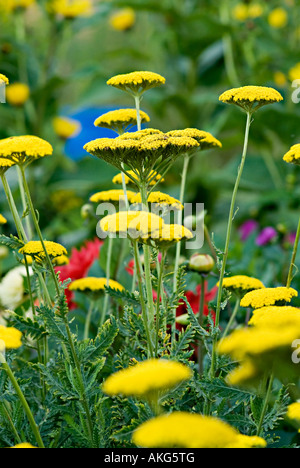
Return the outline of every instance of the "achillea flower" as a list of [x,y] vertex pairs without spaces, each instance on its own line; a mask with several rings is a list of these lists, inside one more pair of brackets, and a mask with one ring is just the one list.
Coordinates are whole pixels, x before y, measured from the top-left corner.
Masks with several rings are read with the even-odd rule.
[[232,386],[243,387],[250,387],[255,386],[260,380],[261,376],[261,372],[257,368],[251,359],[246,360],[227,375],[226,380],[227,384]]
[[5,75],[1,74],[0,75],[0,86],[3,85],[7,85],[9,84],[9,80],[8,79]]
[[139,96],[146,91],[152,88],[165,84],[165,78],[160,75],[156,73],[145,71],[138,71],[130,73],[119,75],[113,77],[107,81],[107,85],[113,86],[136,96]]
[[[149,174],[148,179],[148,185],[151,186],[157,185],[155,184],[159,182],[164,182],[165,180],[162,176],[155,171],[151,170]],[[125,174],[124,173],[125,184],[128,185],[132,184],[134,185],[138,185],[139,181],[138,177],[134,171],[129,170],[127,173],[130,177],[129,177]],[[112,180],[113,183],[118,185],[122,185],[122,173],[120,173],[115,176]]]
[[241,307],[250,307],[255,309],[259,309],[266,306],[280,305],[283,303],[291,301],[293,297],[297,297],[298,293],[295,289],[291,288],[281,287],[275,288],[264,288],[255,290],[247,293],[242,299],[240,303]]
[[66,117],[58,116],[53,119],[53,126],[54,130],[58,137],[64,140],[77,136],[81,130],[81,125],[79,121]]
[[18,107],[20,107],[24,105],[29,98],[30,94],[30,90],[27,84],[23,83],[14,83],[9,85],[6,89],[6,98],[7,102],[13,106]]
[[[97,127],[101,127],[111,129],[120,134],[124,132],[129,128],[137,124],[137,111],[134,109],[121,109],[117,110],[111,111],[102,115],[95,120],[94,125]],[[141,123],[145,123],[150,121],[150,118],[145,112],[141,111],[140,112]]]
[[0,352],[5,350],[5,348],[8,349],[16,349],[22,346],[22,340],[21,342],[22,334],[20,331],[15,328],[11,327],[6,327],[2,325],[0,325]]
[[159,249],[164,250],[169,248],[178,242],[183,241],[189,240],[193,238],[193,234],[190,230],[185,227],[181,225],[175,224],[170,225],[164,224],[162,228],[149,234],[148,236],[145,234],[142,239],[144,243],[154,243]]
[[47,156],[52,155],[53,149],[51,145],[46,141],[38,137],[26,135],[27,136],[19,136],[11,137],[4,139],[0,140],[0,158],[8,158],[16,164],[27,164],[31,162],[36,159]]
[[244,86],[246,87],[235,88],[227,91],[222,94],[219,99],[222,102],[229,104],[234,104],[240,107],[248,112],[253,112],[265,105],[275,103],[284,100],[280,93],[276,90],[272,88],[257,86]]
[[236,441],[231,444],[230,444],[225,448],[232,449],[241,449],[260,448],[265,448],[267,447],[267,443],[263,438],[256,436],[251,436],[241,435],[241,434],[237,437]]
[[287,306],[275,307],[277,306],[270,306],[254,310],[253,315],[249,322],[249,326],[261,327],[265,327],[269,329],[276,328],[282,328],[286,326],[292,325],[296,325],[300,326],[300,309],[295,307]]
[[126,369],[123,369],[109,376],[102,386],[103,392],[111,396],[119,395],[126,397],[134,396],[139,398],[146,399],[150,398],[158,393],[165,393],[178,385],[182,382],[190,379],[192,375],[190,368],[178,362],[169,360],[159,359],[151,359],[139,363]]
[[0,174],[2,175],[11,167],[15,165],[15,162],[11,160],[6,158],[1,158],[0,156]]
[[163,136],[164,134],[163,132],[157,129],[150,128],[146,128],[135,132],[127,132],[119,136],[118,140],[140,140],[146,137],[155,135],[159,136]]
[[259,446],[265,446],[265,442],[259,438],[254,441],[246,436],[242,436],[231,426],[219,419],[213,417],[203,416],[195,413],[181,412],[174,412],[170,414],[165,414],[145,422],[137,428],[133,435],[133,441],[138,447],[153,448],[230,448],[238,444],[240,448],[248,448],[254,444],[259,444]]
[[[24,245],[20,250],[19,248],[19,253],[31,256],[37,259],[41,260],[45,259],[45,253],[41,241],[30,241]],[[63,255],[67,255],[67,250],[61,245],[57,243],[50,241],[43,241],[48,254],[51,259],[62,256]]]
[[69,259],[67,255],[60,255],[62,256],[55,257],[52,261],[52,263],[56,266],[64,266],[69,264]]
[[[170,207],[176,210],[183,210],[183,206],[180,202],[180,201],[174,198],[167,194],[161,192],[157,192],[155,191],[150,193],[147,200],[149,204],[153,205],[157,205],[161,207]],[[140,192],[136,194],[134,194],[134,196],[132,200],[132,203],[138,203],[138,204],[142,203],[141,196]]]
[[186,137],[195,139],[200,145],[199,149],[204,150],[217,147],[222,148],[222,145],[220,141],[216,139],[213,135],[206,131],[200,130],[193,128],[187,128],[182,130],[174,130],[167,133],[168,136],[179,137]]
[[288,163],[292,163],[298,165],[300,165],[300,144],[295,144],[297,145],[292,146],[290,150],[284,155],[283,160]]
[[300,402],[297,402],[290,405],[289,405],[286,416],[291,420],[293,420],[297,422],[298,423],[300,423]]
[[254,19],[259,17],[263,15],[264,11],[263,6],[257,3],[253,4],[251,4],[239,3],[233,10],[233,17],[239,21],[244,22],[249,19]]
[[[90,277],[86,277],[73,281],[69,286],[70,291],[77,291],[85,293],[99,293],[104,292],[107,285],[107,278]],[[116,281],[109,279],[109,287],[113,289],[121,291],[124,290],[124,287]]]
[[[254,278],[244,275],[238,275],[236,276],[228,277],[224,278],[223,283],[223,288],[227,289],[232,292],[240,296],[242,296],[247,292],[254,290],[260,289],[265,287],[262,282],[258,279]],[[216,284],[219,286],[219,283]]]
[[7,219],[1,214],[0,215],[0,224],[6,224],[7,223]]
[[9,448],[18,448],[16,449],[20,448],[18,449],[22,448],[20,449],[25,448],[38,448],[33,446],[29,443],[21,443],[16,445],[12,447]]
[[285,74],[284,73],[280,71],[276,71],[274,74],[274,81],[277,86],[282,87],[282,88],[286,86],[287,82],[287,78]]
[[268,17],[268,22],[270,26],[276,29],[280,29],[285,27],[288,23],[288,15],[286,10],[282,8],[277,8],[273,10],[272,10]]
[[109,23],[112,28],[117,31],[126,31],[130,29],[134,26],[136,18],[136,16],[135,12],[132,8],[128,7],[129,8],[125,8],[118,10],[111,14],[109,18]]
[[[115,203],[117,204],[125,200],[124,192],[121,188],[120,190],[113,190],[103,191],[96,193],[91,196],[89,200],[94,203],[101,203],[106,202]],[[126,191],[127,198],[129,203],[136,203],[135,199],[136,195],[136,193],[131,191]]]
[[153,233],[159,231],[163,227],[164,223],[162,218],[154,214],[143,211],[122,211],[115,214],[107,216],[101,219],[100,224],[101,229],[111,235],[114,234],[118,234],[136,240],[144,236],[147,237],[149,233]]
[[66,19],[73,19],[77,17],[84,16],[89,16],[92,12],[92,0],[49,0],[47,7],[49,13],[62,16]]

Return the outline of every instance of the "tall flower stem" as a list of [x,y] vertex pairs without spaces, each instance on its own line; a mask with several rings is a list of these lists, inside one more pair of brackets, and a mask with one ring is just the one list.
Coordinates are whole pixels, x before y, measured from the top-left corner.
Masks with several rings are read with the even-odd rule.
[[[205,293],[205,279],[204,275],[201,275],[201,288],[200,295],[199,314],[198,321],[201,329],[203,325],[204,315]],[[198,350],[198,358],[199,374],[202,375],[203,371],[203,347],[202,338],[199,339]]]
[[94,305],[95,305],[93,300],[91,300],[89,306],[85,322],[84,334],[83,339],[85,340],[89,338],[89,331],[91,323],[92,313],[93,313]]
[[6,177],[4,173],[3,175],[2,173],[1,178],[3,186],[7,199],[14,221],[18,235],[20,239],[21,240],[25,242],[27,241],[27,237],[21,221],[14,201],[8,182]]
[[37,425],[35,421],[29,406],[19,385],[12,371],[6,361],[4,356],[0,351],[0,362],[7,375],[11,382],[14,388],[23,407],[29,422],[31,428],[34,435],[39,448],[45,448]]
[[32,234],[32,229],[28,213],[26,213],[27,208],[26,199],[25,193],[22,181],[22,176],[21,171],[19,166],[17,166],[17,170],[19,187],[22,202],[23,210],[25,215],[25,219],[27,235],[28,239],[32,239],[33,235]]
[[160,314],[160,297],[163,305],[163,294],[164,296],[163,280],[164,268],[166,253],[165,249],[162,253],[161,264],[157,258],[158,283],[157,293],[156,314],[156,331],[155,352],[155,357],[158,357],[158,348],[159,336]]
[[[109,287],[110,273],[111,265],[112,253],[113,241],[113,237],[108,237],[108,246],[106,264],[106,286]],[[105,294],[102,312],[101,317],[100,326],[102,326],[104,322],[107,313],[109,302],[110,297],[108,293],[106,292]]]
[[293,271],[295,266],[295,262],[297,254],[300,237],[300,217],[299,219],[298,226],[295,240],[293,250],[292,257],[289,269],[286,287],[289,288],[290,288],[293,278]]
[[238,297],[235,304],[233,311],[226,327],[224,331],[222,336],[222,340],[225,339],[229,332],[236,317],[238,310],[239,310],[240,298]]
[[[252,112],[248,111],[247,114],[247,118],[245,134],[243,151],[241,161],[239,168],[232,196],[229,214],[226,237],[225,248],[223,254],[221,265],[219,280],[219,286],[217,299],[216,314],[215,327],[219,327],[222,297],[223,287],[223,282],[225,274],[227,261],[229,252],[229,248],[232,228],[235,211],[237,195],[243,171],[247,154],[249,139],[250,128],[252,120]],[[216,354],[216,350],[218,337],[216,333],[213,342],[213,346],[212,350],[211,363],[210,376],[213,378],[215,374]]]
[[27,200],[32,217],[35,228],[43,248],[47,261],[51,274],[53,279],[57,294],[58,296],[60,293],[60,291],[57,277],[54,270],[53,265],[49,256],[46,248],[44,242],[42,234],[40,229],[39,224],[34,207],[32,201],[29,188],[27,182],[25,174],[24,166],[20,166],[22,178],[23,185]]
[[135,263],[137,271],[137,278],[138,282],[140,299],[142,311],[142,316],[144,324],[147,339],[148,349],[148,356],[149,358],[153,357],[153,347],[151,339],[150,330],[149,332],[148,320],[147,307],[145,302],[144,295],[142,277],[142,273],[140,267],[138,245],[137,241],[133,241],[132,244],[133,244]]
[[272,373],[269,378],[266,395],[265,397],[263,406],[262,411],[260,417],[259,423],[257,429],[257,436],[260,436],[262,432],[263,424],[266,414],[268,407],[269,402],[274,380],[274,376],[273,373]]

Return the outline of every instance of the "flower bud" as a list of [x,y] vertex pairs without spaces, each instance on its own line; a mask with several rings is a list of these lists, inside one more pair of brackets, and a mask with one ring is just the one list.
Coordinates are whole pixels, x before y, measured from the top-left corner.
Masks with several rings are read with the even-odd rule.
[[190,258],[189,265],[189,269],[201,273],[208,273],[213,269],[215,265],[215,261],[214,260],[210,255],[206,254],[202,254],[196,253]]
[[84,204],[81,209],[81,215],[82,219],[86,220],[87,219],[94,217],[94,212],[93,207],[89,204]]

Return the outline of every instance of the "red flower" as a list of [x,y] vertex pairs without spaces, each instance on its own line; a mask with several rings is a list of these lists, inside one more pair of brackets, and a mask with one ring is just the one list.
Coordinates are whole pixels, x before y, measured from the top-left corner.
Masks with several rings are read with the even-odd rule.
[[[74,280],[82,278],[86,276],[89,270],[93,263],[99,256],[100,249],[104,241],[100,241],[97,237],[92,241],[87,241],[78,251],[75,247],[72,250],[68,265],[60,266],[55,268],[56,273],[60,272],[59,273],[59,277],[62,282],[68,279]],[[76,308],[76,304],[72,301],[73,297],[73,293],[67,289],[65,291],[68,303],[70,309]]]
[[[186,291],[185,295],[195,315],[199,312],[200,298],[202,293],[201,289],[201,285],[196,286],[196,292],[190,291]],[[216,286],[209,291],[207,289],[207,282],[205,282],[205,288],[204,295],[205,293],[204,304],[204,310],[203,312],[205,316],[211,315],[215,322],[215,315],[214,311],[210,311],[208,307],[208,303],[213,300],[216,296],[218,288]],[[176,317],[187,313],[187,307],[184,301],[178,307],[176,313]],[[177,324],[177,328],[180,330],[183,329],[181,325]]]

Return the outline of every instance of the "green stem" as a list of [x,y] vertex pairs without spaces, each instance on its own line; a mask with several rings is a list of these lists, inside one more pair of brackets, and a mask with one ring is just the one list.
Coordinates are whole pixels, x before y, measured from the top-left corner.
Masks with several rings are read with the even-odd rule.
[[262,432],[263,424],[266,414],[268,407],[269,402],[273,384],[274,380],[274,376],[273,373],[272,373],[269,378],[269,381],[265,398],[259,422],[257,429],[257,434],[258,438],[260,436]]
[[25,174],[24,167],[20,166],[22,178],[24,189],[29,207],[32,217],[35,228],[43,248],[49,268],[53,279],[57,294],[58,296],[60,293],[60,291],[58,282],[57,277],[54,270],[53,265],[50,258],[44,243],[43,237],[40,229],[39,224],[34,207],[32,201],[29,188],[27,182]]
[[92,300],[91,299],[90,303],[86,318],[85,323],[84,334],[83,339],[85,340],[89,338],[89,332],[91,321],[93,311],[94,307],[94,301]]
[[222,340],[225,339],[229,332],[236,317],[238,310],[239,310],[240,298],[238,297],[236,301],[234,309],[232,313],[229,321],[224,331],[222,336]]
[[4,173],[3,175],[2,173],[1,178],[3,186],[7,199],[14,221],[19,238],[25,242],[27,242],[27,237],[25,232],[21,221],[12,195],[8,182]]
[[297,254],[300,236],[300,217],[299,219],[298,226],[295,240],[293,250],[292,257],[290,265],[289,270],[286,287],[289,288],[290,288],[293,278],[293,270],[295,266],[295,262]]
[[27,231],[27,235],[28,239],[32,239],[33,238],[32,229],[28,213],[26,213],[27,209],[26,198],[22,181],[22,176],[21,171],[19,166],[17,166],[17,170],[19,187],[22,203],[23,209],[25,216],[25,220]]
[[[112,251],[113,243],[113,237],[108,237],[108,246],[106,264],[106,286],[109,287],[110,274],[111,266]],[[105,294],[102,312],[101,314],[100,327],[103,325],[108,309],[110,296],[106,291]]]
[[[228,78],[231,84],[236,87],[240,87],[240,83],[235,65],[233,49],[233,45],[232,36],[230,33],[225,33],[223,36],[224,58],[225,63],[225,67]],[[228,0],[222,0],[220,3],[220,18],[223,24],[229,27],[230,21],[230,9],[228,4]]]
[[155,352],[155,357],[158,357],[158,351],[159,335],[160,313],[160,296],[162,301],[164,293],[163,282],[164,266],[166,254],[166,253],[165,249],[162,253],[162,257],[161,262],[160,264],[158,258],[157,261],[158,281],[157,298],[156,309],[156,331]]
[[[252,112],[247,112],[247,118],[243,151],[241,161],[239,168],[232,196],[229,214],[226,237],[225,247],[223,255],[220,273],[219,282],[217,301],[216,314],[215,327],[218,327],[220,322],[220,317],[222,297],[223,287],[223,282],[225,274],[227,261],[229,252],[229,248],[231,236],[232,227],[234,218],[237,195],[243,171],[247,154],[249,140],[249,136],[252,116]],[[216,333],[213,343],[212,355],[211,362],[211,369],[210,371],[211,377],[214,377],[215,371],[216,350],[218,337]]]
[[6,361],[2,353],[0,351],[0,362],[2,366],[7,374],[14,388],[23,407],[26,414],[33,433],[39,448],[45,448],[38,428],[28,404],[20,387],[19,386],[17,381],[14,375]]
[[217,261],[217,256],[215,248],[213,244],[207,227],[205,223],[204,226],[204,233],[205,239],[207,242],[212,255],[215,261],[216,263]]
[[[201,277],[201,288],[200,295],[199,314],[198,321],[201,329],[203,325],[204,315],[205,293],[205,278],[202,274]],[[198,348],[198,358],[199,374],[202,375],[203,373],[203,345],[202,338],[199,339]]]

